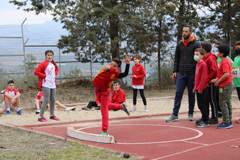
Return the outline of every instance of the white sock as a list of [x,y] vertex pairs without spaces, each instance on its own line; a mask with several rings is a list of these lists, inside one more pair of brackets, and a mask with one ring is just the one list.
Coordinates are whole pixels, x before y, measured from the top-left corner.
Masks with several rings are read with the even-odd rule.
[[10,108],[7,108],[7,111],[10,111]]
[[21,110],[19,109],[21,108],[17,108],[17,111]]

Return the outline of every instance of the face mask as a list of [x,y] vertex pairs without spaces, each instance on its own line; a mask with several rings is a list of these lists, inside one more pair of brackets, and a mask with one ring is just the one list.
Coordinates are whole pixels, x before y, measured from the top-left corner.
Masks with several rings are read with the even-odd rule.
[[194,56],[194,60],[196,61],[200,60],[200,57],[195,55]]
[[239,55],[240,53],[240,49],[235,49],[236,56],[237,55]]
[[217,50],[217,48],[213,48],[213,53],[216,54]]

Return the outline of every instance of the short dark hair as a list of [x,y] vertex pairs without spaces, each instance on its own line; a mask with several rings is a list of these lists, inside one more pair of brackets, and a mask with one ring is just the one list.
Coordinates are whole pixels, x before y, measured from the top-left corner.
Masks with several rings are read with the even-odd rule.
[[230,47],[226,44],[223,44],[218,46],[219,53],[223,53],[223,57],[227,57],[230,51]]
[[196,51],[200,52],[201,55],[204,55],[205,51],[201,48],[197,48],[193,51],[196,52]]
[[221,45],[224,44],[220,41],[216,41],[215,44],[217,45]]
[[240,41],[237,41],[235,44],[235,46],[240,45]]
[[137,55],[133,55],[133,59],[132,57],[133,61],[135,57],[136,58],[140,60],[141,58],[141,57],[138,53]]
[[191,25],[184,25],[183,28],[186,27],[188,27],[190,32],[193,32],[193,29]]
[[120,84],[118,79],[115,79],[113,82],[113,84],[117,84],[116,83]]
[[204,43],[201,43],[202,50],[203,48],[207,53],[211,52],[212,48],[212,47],[211,43],[207,42],[202,42]]
[[121,60],[117,58],[113,58],[112,61],[116,62],[118,64],[118,68],[120,68],[122,63],[122,61]]
[[12,82],[14,85],[14,81],[13,80],[9,80],[7,83],[7,85],[11,84]]

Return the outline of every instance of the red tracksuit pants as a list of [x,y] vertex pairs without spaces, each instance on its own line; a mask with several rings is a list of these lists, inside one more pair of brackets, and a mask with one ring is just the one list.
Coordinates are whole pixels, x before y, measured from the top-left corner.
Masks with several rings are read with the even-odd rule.
[[107,91],[100,91],[96,88],[94,88],[95,93],[101,104],[101,108],[102,122],[102,131],[107,133],[108,129],[109,114],[108,110],[115,109],[120,110],[118,109],[122,109],[122,105],[118,104],[110,103],[109,100],[110,102],[110,97],[111,89],[110,89]]

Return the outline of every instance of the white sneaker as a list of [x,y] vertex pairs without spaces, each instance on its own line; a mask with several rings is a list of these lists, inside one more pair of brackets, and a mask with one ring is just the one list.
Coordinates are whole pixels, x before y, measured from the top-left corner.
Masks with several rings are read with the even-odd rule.
[[148,108],[146,108],[145,107],[144,112],[148,112]]
[[37,109],[36,112],[36,114],[39,114],[40,113],[40,109]]
[[64,110],[68,111],[72,110],[73,111],[77,108],[74,107],[68,107]]
[[131,112],[137,111],[136,110],[135,106],[134,108],[131,109]]

